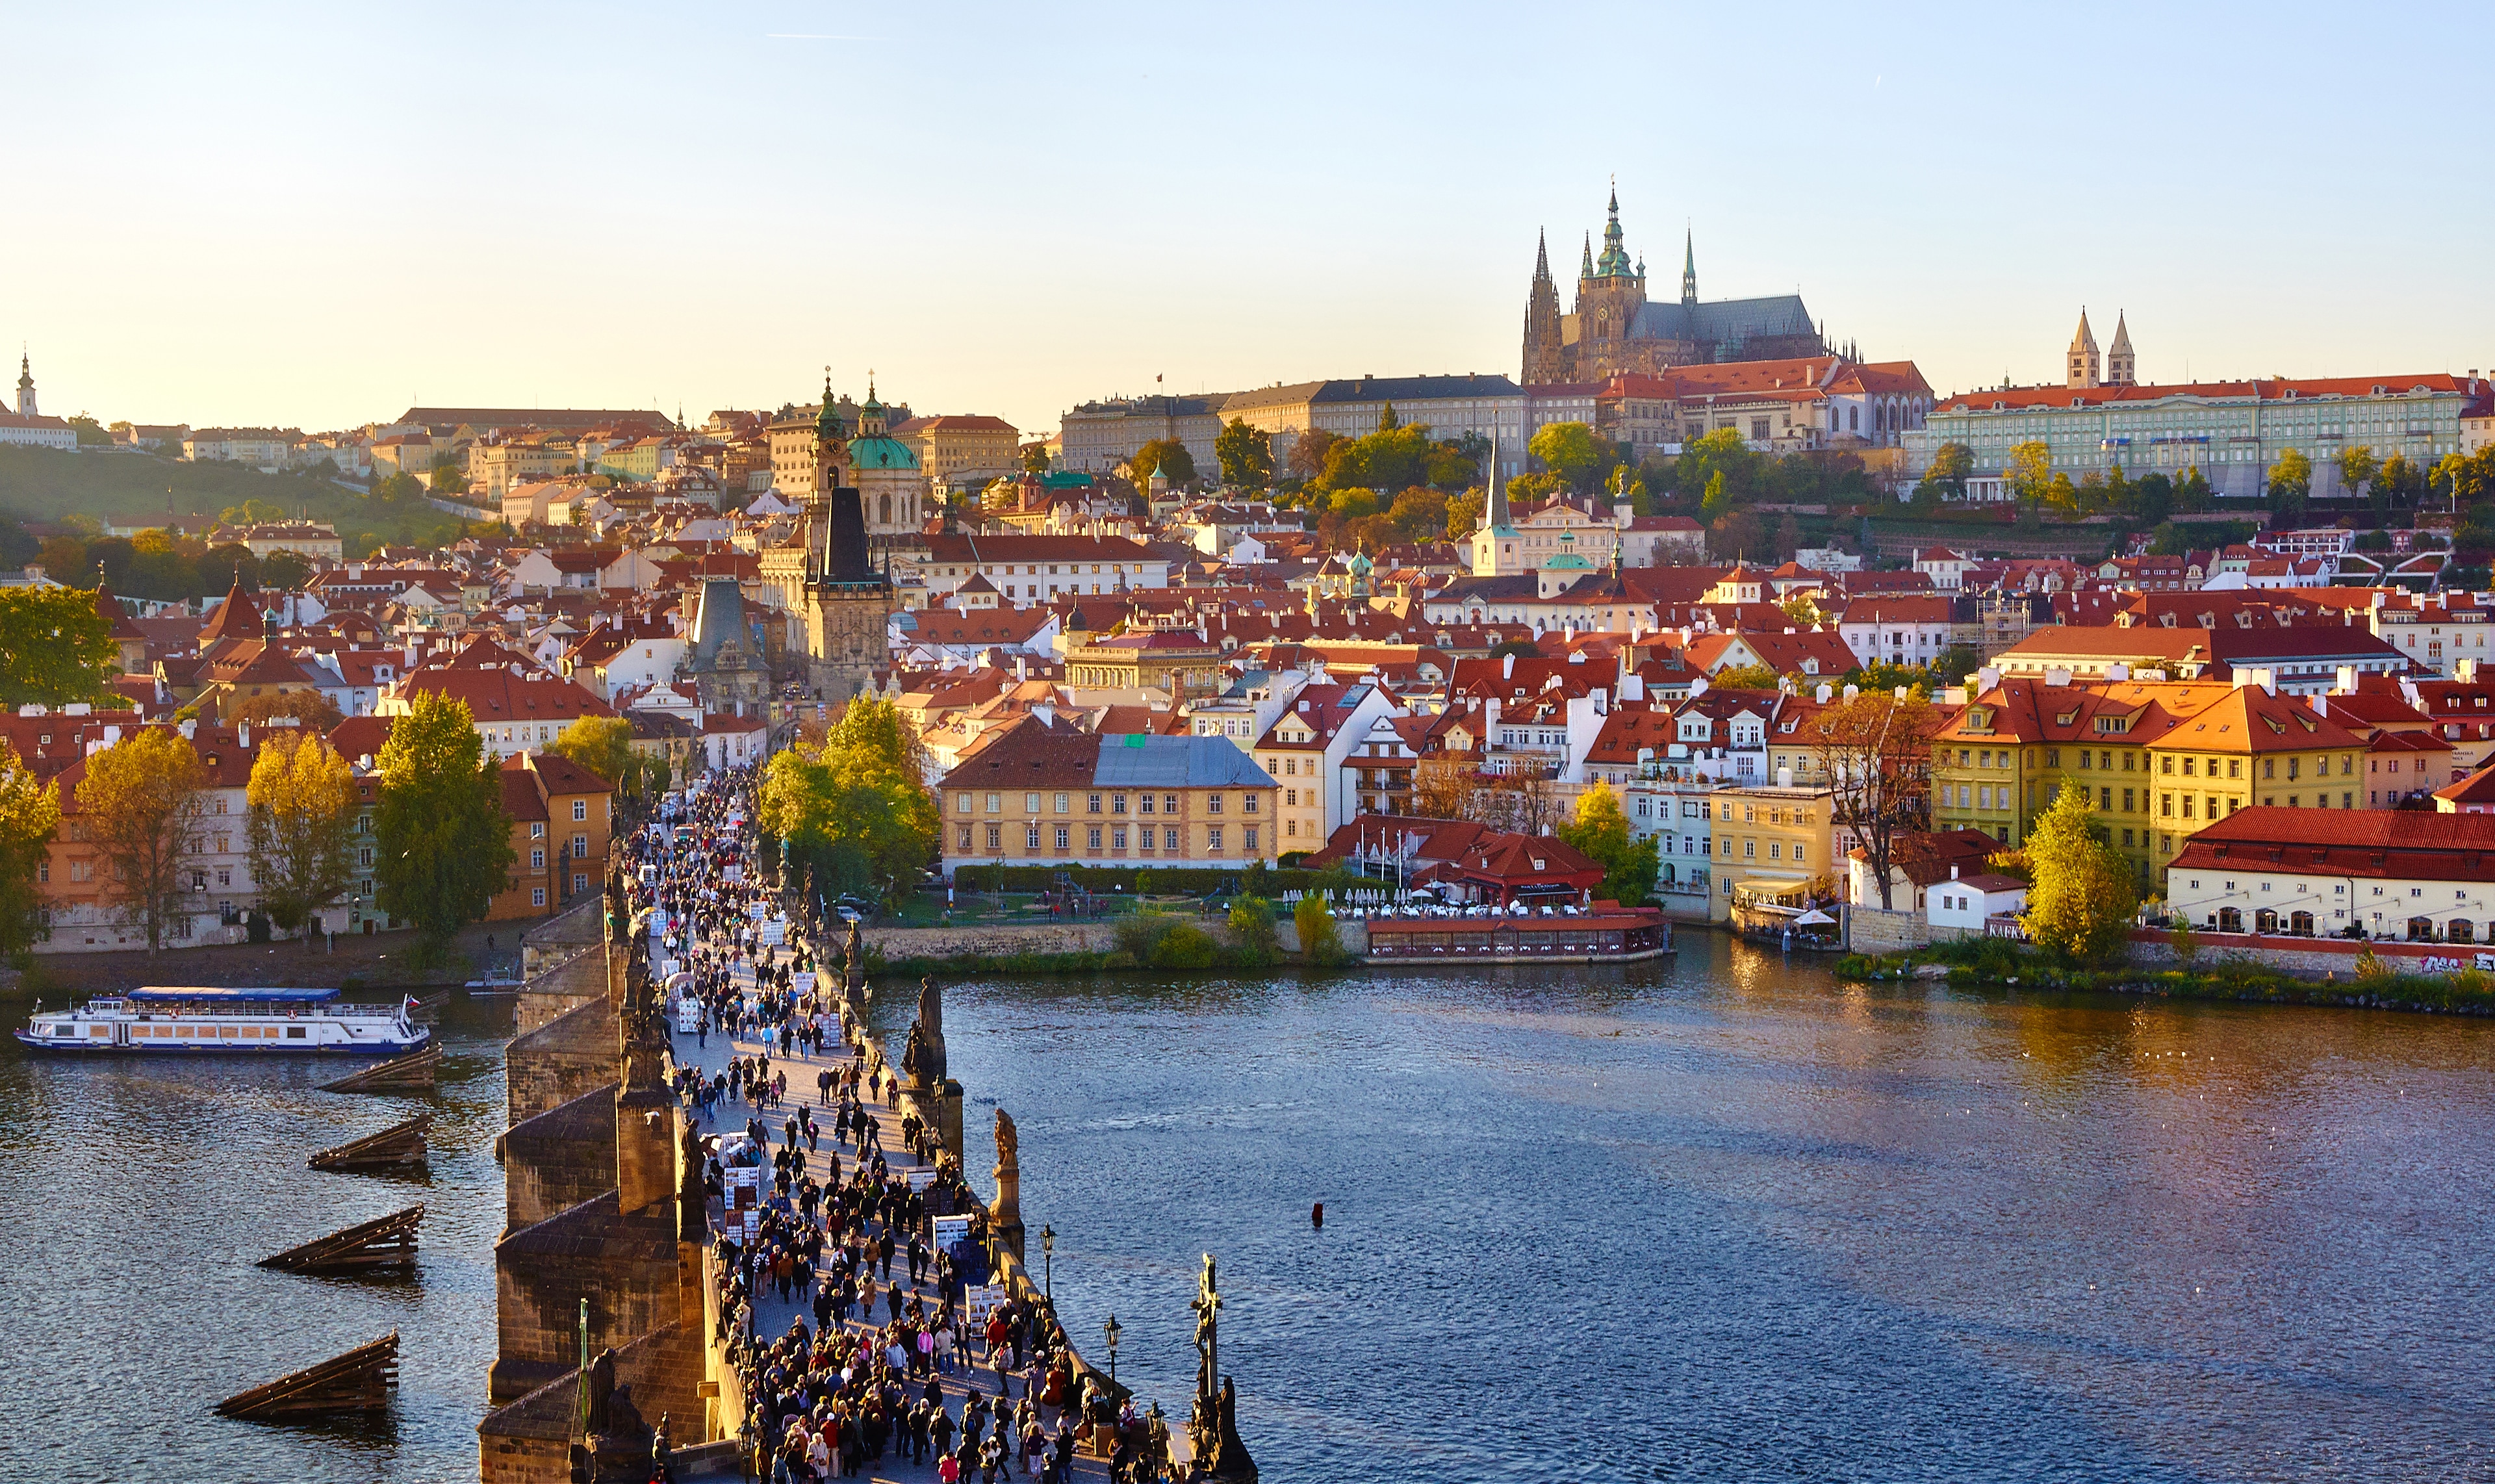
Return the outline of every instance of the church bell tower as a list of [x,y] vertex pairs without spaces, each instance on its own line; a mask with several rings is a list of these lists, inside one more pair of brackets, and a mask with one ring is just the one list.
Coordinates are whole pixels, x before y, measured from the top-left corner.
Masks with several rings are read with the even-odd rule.
[[2067,356],[2068,372],[2066,386],[2074,389],[2092,388],[2102,385],[2100,355],[2083,307],[2080,319]]
[[827,376],[822,409],[818,417],[815,485],[810,495],[805,614],[808,685],[818,699],[845,701],[871,689],[875,670],[886,663],[889,653],[887,626],[895,593],[887,572],[872,568],[861,492],[845,479],[848,469],[847,439]]

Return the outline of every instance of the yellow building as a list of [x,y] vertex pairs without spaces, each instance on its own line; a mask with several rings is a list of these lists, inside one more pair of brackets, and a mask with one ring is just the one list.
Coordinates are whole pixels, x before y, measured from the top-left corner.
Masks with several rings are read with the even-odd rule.
[[1719,884],[1711,901],[1710,918],[1723,921],[1735,905],[1753,902],[1799,906],[1813,881],[1833,882],[1840,871],[1833,828],[1833,793],[1826,788],[1762,786],[1716,788],[1707,796],[1714,844],[1713,878]]
[[1021,470],[1018,429],[1001,418],[980,415],[949,415],[909,418],[894,427],[893,435],[915,448],[922,471],[933,479],[957,481],[983,476],[1009,476]]
[[2143,886],[2153,889],[2182,843],[2204,823],[2254,804],[2338,809],[2366,808],[2367,739],[2317,711],[2308,699],[2284,696],[2248,679],[2242,682],[2125,682],[2103,685],[2053,685],[2042,680],[2006,680],[1976,697],[1935,740],[1931,818],[1933,830],[1982,829],[2012,849],[2023,847],[2033,820],[2068,783],[2085,788],[2105,837],[2131,860]]

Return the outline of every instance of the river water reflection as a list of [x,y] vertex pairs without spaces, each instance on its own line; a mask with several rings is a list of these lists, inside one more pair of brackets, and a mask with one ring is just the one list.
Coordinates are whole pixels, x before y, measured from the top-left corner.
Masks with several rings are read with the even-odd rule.
[[[1229,985],[966,985],[947,992],[952,1069],[975,1097],[1001,1098],[1020,1124],[1027,1223],[1060,1230],[1054,1272],[1062,1315],[1093,1352],[1109,1312],[1125,1327],[1120,1376],[1178,1408],[1193,1374],[1188,1287],[1199,1251],[1217,1251],[1231,1293],[1223,1343],[1250,1442],[1269,1479],[2284,1479],[2490,1477],[2487,1098],[2495,1025],[2435,1017],[2099,1000],[2013,1000],[1854,987],[1709,934],[1687,933],[1672,969],[1415,973]],[[989,1114],[972,1108],[973,1167],[985,1171]],[[898,1031],[909,1009],[892,995],[878,1007]]]
[[[2374,1012],[1975,996],[1838,986],[1818,970],[1691,932],[1679,964],[1621,972],[1529,970],[1230,981],[972,982],[946,986],[951,1068],[970,1091],[971,1167],[984,1185],[995,1102],[1018,1120],[1032,1255],[1089,1354],[1113,1311],[1124,1329],[1120,1376],[1180,1412],[1192,1376],[1190,1291],[1200,1251],[1222,1258],[1225,1369],[1239,1379],[1243,1427],[1268,1480],[1777,1479],[2159,1480],[2492,1477],[2486,1136],[2495,1025]],[[490,1240],[499,1223],[500,1003],[454,1004],[433,1187],[311,1174],[304,1154],[397,1117],[398,1101],[315,1094],[313,1069],[0,1062],[1,1340],[0,1478],[441,1479],[470,1477],[492,1332]],[[215,1397],[397,1324],[407,1340],[406,1385],[390,1425],[324,1433],[228,1424],[205,1413]],[[250,1268],[266,1251],[418,1198],[431,1204],[420,1284],[318,1283]],[[896,985],[878,997],[877,1026],[898,1040],[912,998]]]

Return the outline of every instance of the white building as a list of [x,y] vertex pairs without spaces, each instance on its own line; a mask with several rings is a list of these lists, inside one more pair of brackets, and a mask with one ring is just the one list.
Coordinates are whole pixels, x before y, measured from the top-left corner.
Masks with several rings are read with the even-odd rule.
[[2027,884],[2015,878],[1991,872],[1961,877],[1954,866],[1951,879],[1934,883],[1925,893],[1927,922],[1934,927],[1957,928],[1980,933],[1986,930],[1988,919],[2005,914],[2015,915],[2024,912]]

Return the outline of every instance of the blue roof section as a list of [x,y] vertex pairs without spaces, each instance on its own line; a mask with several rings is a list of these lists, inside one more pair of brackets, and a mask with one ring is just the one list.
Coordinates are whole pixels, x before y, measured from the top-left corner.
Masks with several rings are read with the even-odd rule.
[[1247,754],[1226,738],[1130,734],[1102,740],[1093,781],[1104,788],[1273,788],[1275,780]]
[[916,470],[920,465],[916,453],[906,445],[888,436],[869,436],[851,440],[848,448],[853,468],[861,470],[878,469]]
[[1666,338],[1694,341],[1703,345],[1742,344],[1755,338],[1815,336],[1817,332],[1800,295],[1790,294],[1700,302],[1696,305],[1650,301],[1640,307],[1633,321],[1633,334],[1642,338]]
[[342,992],[335,988],[160,987],[146,987],[128,992],[123,999],[147,1003],[183,1002],[262,1002],[294,1004],[319,1004],[335,1000]]

